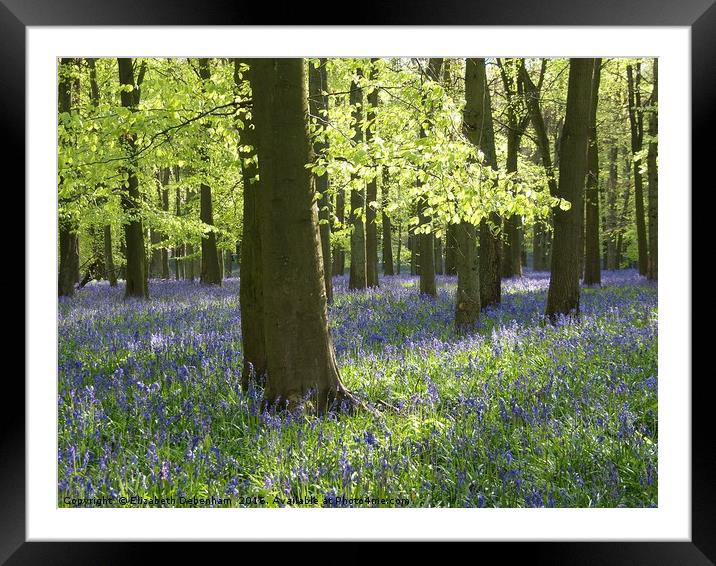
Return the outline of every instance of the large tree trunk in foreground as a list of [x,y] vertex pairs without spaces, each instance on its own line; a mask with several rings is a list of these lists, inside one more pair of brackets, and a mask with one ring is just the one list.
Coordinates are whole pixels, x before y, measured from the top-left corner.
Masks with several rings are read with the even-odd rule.
[[640,63],[636,63],[636,74],[631,65],[627,65],[629,112],[633,166],[635,209],[635,215],[637,235],[638,257],[639,271],[641,275],[646,275],[648,270],[648,252],[643,193],[643,179],[641,171],[641,160],[640,155],[643,145],[643,112],[641,108],[641,93],[640,89],[641,75]]
[[[486,76],[485,59],[468,59],[466,63],[466,106],[463,123],[468,139],[482,150],[487,165],[497,170],[497,163],[495,147],[490,94]],[[480,295],[481,308],[501,303],[501,241],[494,228],[501,226],[501,219],[497,213],[491,213],[489,217],[481,222],[479,232],[480,247],[479,251]]]
[[[129,220],[125,225],[126,263],[126,281],[125,298],[149,298],[146,264],[146,256],[144,240],[144,231],[141,218],[141,200],[137,175],[136,142],[136,134],[128,130],[124,135],[122,140],[128,157],[127,164],[120,167],[120,172],[127,175],[127,181],[121,197],[122,208],[125,215]],[[132,85],[133,90],[129,92],[123,90],[120,94],[122,106],[136,112],[140,97],[140,87],[146,67],[142,65],[135,85],[133,60],[128,58],[118,58],[120,85]]]
[[600,238],[599,223],[600,219],[599,204],[599,169],[597,127],[596,121],[601,70],[601,59],[596,58],[593,76],[591,109],[590,114],[590,124],[587,162],[588,168],[586,181],[585,202],[586,216],[585,229],[584,285],[601,285],[601,277]]
[[556,207],[554,214],[554,232],[550,282],[547,301],[546,315],[554,322],[559,314],[579,314],[580,286],[580,235],[583,225],[583,209],[584,186],[587,167],[587,151],[589,135],[590,110],[592,98],[592,80],[595,60],[591,58],[571,58],[570,65],[566,113],[560,148],[559,182],[556,196],[571,202],[571,207],[566,211]]
[[323,279],[318,218],[311,173],[304,167],[310,158],[310,147],[304,63],[302,59],[257,59],[252,77],[255,122],[257,134],[261,190],[259,196],[259,209],[264,289],[264,324],[268,365],[265,400],[270,405],[287,402],[289,407],[296,406],[311,391],[316,410],[322,413],[334,401],[349,398],[340,380],[328,324],[327,303]]
[[[480,260],[477,247],[478,227],[463,221],[448,231],[448,246],[454,246],[454,262],[458,280],[457,284],[455,314],[455,326],[460,331],[470,330],[478,322],[481,306]],[[485,117],[486,110],[485,75],[484,59],[466,59],[465,80],[465,95],[466,103],[463,114],[463,133],[476,147],[482,148]]]
[[[58,221],[59,227],[59,260],[58,283],[58,296],[74,296],[74,276],[72,268],[71,248],[72,230],[72,223],[69,218],[60,216]],[[59,67],[60,72],[58,96],[58,113],[71,113],[72,101],[72,84],[70,74],[70,67],[73,59],[62,58]],[[64,179],[60,178],[60,186]]]
[[[239,293],[241,316],[243,356],[242,379],[242,388],[247,389],[250,381],[264,382],[267,371],[267,358],[264,325],[264,302],[262,252],[259,222],[259,201],[261,190],[261,183],[258,164],[255,158],[257,145],[257,131],[253,128],[254,118],[249,115],[242,115],[243,127],[240,131],[240,157],[243,186],[243,235],[240,259],[240,282]],[[244,81],[253,82],[255,59],[235,59],[234,64],[234,80],[238,91]]]
[[[328,108],[328,95],[323,93],[328,91],[327,68],[327,59],[321,58],[318,67],[309,62],[309,106],[310,112],[317,125],[313,148],[316,157],[320,157],[327,150],[327,143],[323,137]],[[320,196],[319,205],[319,218],[325,290],[329,304],[333,297],[332,280],[331,243],[331,228],[330,224],[331,204],[328,174],[324,173],[323,175],[315,177],[316,190]]]
[[[201,283],[211,285],[222,285],[222,280],[215,232],[212,230],[203,235],[201,242]],[[200,218],[203,223],[210,227],[214,225],[213,219],[212,200],[211,188],[203,182],[200,186]],[[209,59],[203,58],[199,60],[199,74],[204,85],[211,79],[209,63]],[[200,152],[203,161],[208,164],[208,156],[203,146]]]
[[649,141],[647,161],[648,179],[648,208],[649,222],[648,226],[649,248],[649,262],[647,275],[648,279],[656,281],[658,277],[658,187],[657,154],[658,114],[657,104],[658,100],[658,59],[654,58],[653,63],[653,71],[654,85],[650,102],[651,106],[648,125]]
[[[349,283],[349,289],[365,289],[367,285],[366,260],[366,247],[364,217],[365,211],[366,191],[364,181],[357,181],[361,184],[360,188],[352,187],[350,193],[350,215],[352,227],[351,240],[351,259]],[[358,145],[363,142],[362,119],[362,113],[363,99],[362,90],[357,82],[352,82],[350,96],[350,103],[353,107],[352,118],[354,131],[353,142]],[[358,77],[363,76],[360,67],[357,71]]]
[[387,276],[391,276],[395,274],[394,268],[392,242],[392,225],[391,220],[386,211],[389,200],[389,193],[388,170],[385,166],[382,173],[381,194],[383,203],[382,214],[382,239],[383,261],[383,273]]

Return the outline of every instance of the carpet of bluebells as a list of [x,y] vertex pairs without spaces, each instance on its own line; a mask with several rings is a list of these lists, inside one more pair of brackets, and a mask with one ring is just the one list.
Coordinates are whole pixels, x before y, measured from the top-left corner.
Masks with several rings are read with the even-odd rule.
[[[657,289],[632,270],[604,273],[602,288],[583,288],[580,321],[542,324],[549,274],[529,273],[523,278],[503,281],[503,305],[486,311],[477,332],[463,337],[453,332],[455,277],[439,277],[438,298],[420,297],[415,276],[383,277],[379,290],[348,292],[346,278],[335,278],[335,301],[330,310],[331,329],[344,384],[377,411],[332,412],[324,416],[261,413],[261,390],[239,388],[242,359],[238,279],[228,279],[222,288],[206,288],[191,282],[151,281],[149,302],[123,301],[123,285],[112,289],[105,283],[94,283],[59,304],[58,460],[58,506],[93,505],[81,498],[112,497],[118,507],[122,498],[188,498],[188,505],[281,505],[315,497],[320,505],[346,505],[344,498],[402,498],[410,507],[645,507],[657,505]],[[398,409],[388,410],[378,399]]]

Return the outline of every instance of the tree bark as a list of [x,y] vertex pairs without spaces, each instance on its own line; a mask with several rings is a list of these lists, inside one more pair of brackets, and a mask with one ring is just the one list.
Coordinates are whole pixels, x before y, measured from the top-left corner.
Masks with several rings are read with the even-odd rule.
[[[72,258],[71,241],[73,237],[73,223],[68,215],[59,215],[58,221],[59,229],[59,243],[58,296],[66,296],[70,297],[74,295],[74,276],[72,268]],[[59,65],[58,111],[60,115],[72,113],[72,90],[71,71],[72,59],[62,58]],[[64,178],[59,178],[60,187],[64,182]]]
[[[336,192],[336,196],[335,219],[337,227],[343,228],[345,223],[345,189],[341,186]],[[333,275],[343,275],[345,271],[345,252],[342,247],[336,246],[333,250]]]
[[[478,58],[466,60],[466,106],[463,123],[468,139],[484,153],[486,164],[496,170],[497,166],[495,147],[490,94],[486,76],[485,59]],[[479,250],[480,296],[481,309],[501,302],[501,240],[494,232],[493,228],[501,225],[501,218],[494,212],[480,223],[479,236],[480,246]],[[463,257],[471,257],[470,253],[463,251]],[[459,251],[457,262],[462,261]],[[458,287],[460,268],[458,265]]]
[[596,58],[593,76],[587,161],[588,168],[587,172],[585,198],[586,219],[585,234],[584,285],[601,285],[600,231],[599,226],[600,217],[599,206],[599,168],[597,126],[596,120],[599,97],[599,90],[601,70],[601,58]]
[[[465,221],[453,226],[451,245],[454,245],[454,259],[457,276],[457,285],[455,309],[455,321],[456,329],[461,332],[471,330],[477,323],[481,308],[481,276],[480,265],[482,258],[478,256],[477,242],[479,230],[476,226]],[[484,151],[483,144],[487,145],[484,139],[486,127],[486,114],[491,114],[486,97],[486,79],[484,59],[473,59],[467,58],[465,64],[465,106],[463,114],[463,132],[470,142]]]
[[456,251],[457,247],[456,242],[456,224],[449,224],[446,229],[445,246],[445,275],[457,275],[456,260]]
[[[422,195],[418,202],[418,211],[419,225],[423,230],[426,226],[430,231],[418,233],[417,237],[419,249],[419,263],[420,277],[419,286],[421,294],[437,297],[435,274],[435,249],[434,234],[432,230],[432,216],[426,212],[429,205],[427,195]],[[429,80],[438,82],[443,62],[442,58],[429,58],[427,73]],[[424,139],[428,134],[423,124],[421,124],[419,136]],[[432,119],[432,111],[428,108],[426,119],[429,129]],[[416,184],[422,185],[419,177]]]
[[[141,199],[137,174],[136,141],[136,133],[129,131],[125,131],[122,141],[128,158],[127,163],[120,168],[120,173],[128,177],[121,197],[122,209],[128,221],[125,225],[126,263],[126,277],[125,298],[149,298],[146,264],[146,254],[144,240],[144,232],[141,216]],[[146,66],[142,66],[139,71],[136,84],[134,73],[134,61],[130,58],[118,58],[119,76],[120,84],[133,86],[133,90],[129,92],[123,90],[120,94],[122,106],[136,113],[140,98],[140,89]]]
[[636,222],[639,271],[641,275],[647,275],[648,267],[648,252],[643,193],[643,180],[641,170],[641,159],[639,155],[643,146],[643,112],[641,108],[641,94],[640,90],[641,74],[640,63],[636,63],[636,72],[631,65],[627,65],[629,112],[633,166],[635,209],[635,216]]
[[394,268],[392,242],[392,225],[391,220],[386,211],[389,201],[389,187],[388,170],[386,165],[382,172],[381,193],[383,204],[381,216],[382,216],[382,239],[383,261],[383,273],[387,276],[391,276],[395,274]]
[[264,401],[271,406],[287,403],[290,408],[301,405],[301,400],[311,392],[317,412],[323,412],[335,401],[350,399],[340,380],[328,324],[327,303],[323,278],[317,208],[311,174],[304,166],[310,159],[310,147],[305,73],[303,59],[257,59],[251,79],[254,104],[254,119],[257,131],[260,178],[259,209],[264,291],[264,324],[268,368]]
[[[254,127],[255,113],[242,116],[243,127],[240,131],[240,158],[243,186],[243,232],[240,259],[240,280],[239,295],[241,316],[243,357],[242,376],[242,386],[246,391],[251,381],[264,383],[268,367],[264,325],[264,291],[259,204],[262,186],[257,157],[258,138]],[[255,70],[258,60],[254,59],[234,59],[234,80],[238,91],[244,81],[248,81],[253,91]]]
[[606,203],[607,210],[606,215],[606,269],[613,270],[617,269],[616,239],[617,225],[617,182],[618,174],[617,170],[618,150],[618,146],[614,145],[610,150],[609,177],[607,186]]
[[[321,58],[317,67],[309,62],[309,110],[315,121],[316,127],[313,144],[313,150],[316,157],[323,155],[328,147],[325,138],[325,127],[324,123],[327,119],[328,105],[328,90],[327,67],[327,59]],[[331,208],[328,173],[319,176],[315,176],[316,190],[320,196],[319,203],[319,215],[324,281],[328,303],[331,303],[333,298],[332,279],[331,242],[331,228],[330,224]]]
[[[365,225],[366,235],[366,279],[368,287],[379,287],[378,266],[378,243],[376,206],[378,198],[377,193],[377,178],[375,176],[367,182],[366,189]],[[372,143],[376,126],[376,112],[379,102],[378,89],[374,89],[366,96],[368,105],[365,136],[368,144]],[[377,79],[377,72],[376,65],[377,59],[373,58],[371,62],[371,68],[369,77],[372,83]]]
[[[349,283],[349,290],[363,289],[367,288],[366,253],[366,244],[364,218],[366,203],[366,191],[365,184],[356,176],[352,182],[360,184],[360,188],[351,187],[350,196],[350,214],[352,227],[351,240],[351,259]],[[354,145],[363,143],[362,116],[363,96],[360,84],[355,80],[351,85],[350,96],[350,103],[353,108],[352,113],[352,119],[354,131],[353,139]],[[362,71],[359,67],[356,72],[359,78],[362,77]]]
[[[161,195],[162,209],[167,215],[169,211],[169,190],[167,187],[170,181],[170,169],[167,167],[162,169],[162,182]],[[169,250],[167,246],[167,236],[162,233],[162,241],[164,244],[161,250],[161,278],[167,280],[170,278],[169,261]]]
[[556,321],[559,314],[578,316],[580,295],[580,259],[579,248],[584,212],[583,206],[585,179],[587,168],[587,151],[589,136],[590,110],[592,98],[592,82],[595,60],[591,58],[571,58],[570,65],[566,113],[560,146],[559,184],[556,196],[571,202],[571,207],[567,211],[557,208],[554,212],[554,232],[550,283],[548,293],[546,314],[552,322]]
[[[201,283],[207,285],[221,285],[222,281],[215,232],[211,229],[204,233],[201,242]],[[211,187],[201,182],[200,187],[200,218],[203,223],[211,228],[214,226]],[[204,86],[211,78],[209,59],[202,57],[199,61],[199,74]],[[208,167],[208,156],[204,147],[200,149],[201,158]],[[204,124],[207,129],[209,124]]]
[[658,182],[657,159],[658,113],[658,58],[653,58],[653,74],[654,84],[651,96],[648,127],[649,141],[647,161],[648,181],[648,206],[649,222],[648,226],[649,246],[649,263],[647,277],[651,280],[658,281]]
[[114,263],[113,256],[111,225],[107,224],[103,227],[104,245],[104,259],[106,276],[111,287],[117,286],[117,276]]

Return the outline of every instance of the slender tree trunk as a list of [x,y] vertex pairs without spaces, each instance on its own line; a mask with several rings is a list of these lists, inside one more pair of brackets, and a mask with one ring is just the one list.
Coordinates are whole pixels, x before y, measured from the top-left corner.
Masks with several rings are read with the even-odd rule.
[[[262,245],[259,221],[259,201],[262,189],[262,179],[259,175],[259,167],[255,158],[258,141],[257,131],[252,127],[256,116],[246,115],[241,117],[244,124],[240,132],[240,157],[243,187],[243,233],[240,258],[240,282],[239,293],[241,317],[243,354],[242,387],[247,390],[250,381],[264,382],[268,366],[265,336],[264,284],[263,280]],[[234,64],[234,80],[238,91],[244,81],[248,81],[254,87],[255,66],[259,63],[257,59],[235,59]]]
[[[310,112],[316,122],[316,133],[313,143],[313,150],[316,157],[322,156],[328,147],[323,134],[325,130],[324,122],[327,118],[328,106],[328,91],[327,68],[327,59],[321,58],[317,67],[309,62],[309,106]],[[333,298],[332,279],[331,242],[331,228],[330,224],[331,208],[328,173],[319,176],[315,176],[316,191],[320,195],[319,204],[319,215],[324,281],[328,303],[331,303]]]
[[456,260],[456,252],[457,248],[456,239],[456,234],[457,228],[455,224],[449,224],[446,229],[445,248],[445,274],[450,275],[457,275]]
[[[352,231],[351,236],[351,259],[349,285],[350,290],[365,289],[367,285],[366,258],[366,244],[364,218],[366,199],[366,189],[364,183],[355,177],[353,182],[361,184],[360,188],[352,187],[350,193],[350,200]],[[352,119],[354,131],[353,142],[357,144],[363,143],[362,118],[363,99],[362,90],[358,82],[352,82],[350,96],[350,103],[353,108],[352,113]],[[357,71],[358,77],[363,76],[360,67]]]
[[627,225],[629,224],[629,203],[631,180],[630,181],[631,163],[632,165],[631,158],[625,160],[625,169],[624,171],[626,180],[624,192],[624,200],[618,228],[618,235],[616,245],[616,268],[620,269],[621,267],[624,248],[624,237]]
[[616,257],[617,207],[617,174],[618,146],[614,145],[610,150],[609,178],[607,187],[606,204],[607,208],[606,217],[606,238],[607,242],[606,249],[606,267],[609,271],[617,269]]
[[257,59],[252,78],[255,123],[257,134],[261,190],[259,194],[259,226],[261,242],[264,289],[264,323],[268,369],[264,401],[270,405],[287,403],[290,408],[300,405],[302,399],[311,392],[318,412],[324,412],[332,402],[350,398],[340,380],[328,324],[327,303],[323,278],[317,208],[311,174],[304,166],[310,159],[307,98],[303,59]]
[[656,281],[658,277],[658,187],[657,154],[658,116],[657,106],[658,102],[658,58],[653,58],[653,71],[654,85],[650,102],[650,108],[648,125],[649,141],[647,161],[648,179],[648,206],[649,222],[648,226],[649,246],[649,258],[648,279]]
[[[421,195],[418,202],[418,210],[419,226],[423,229],[427,227],[430,231],[418,233],[417,238],[417,243],[419,251],[419,263],[420,277],[419,286],[421,294],[437,297],[435,274],[435,249],[434,234],[432,230],[432,217],[427,212],[429,204],[427,195]],[[429,58],[427,73],[430,80],[435,81],[439,80],[443,61],[442,58]],[[423,124],[421,124],[419,136],[423,138],[427,137],[428,132]],[[429,108],[427,114],[427,127],[431,128],[432,112]],[[423,185],[418,177],[417,182],[418,186]]]
[[410,256],[410,263],[411,275],[415,276],[420,274],[420,261],[419,256],[420,250],[418,246],[418,241],[417,237],[413,232],[412,228],[409,228],[408,234],[408,246],[411,253]]
[[233,276],[232,267],[232,252],[229,250],[225,250],[224,253],[224,278],[230,278]]
[[558,207],[554,212],[554,233],[550,282],[547,302],[546,315],[554,322],[559,314],[579,314],[580,288],[579,284],[580,272],[579,236],[582,229],[583,215],[584,186],[587,169],[587,151],[589,136],[590,110],[592,98],[592,82],[595,60],[591,58],[571,58],[570,65],[566,114],[560,149],[559,183],[557,196],[571,203],[570,209],[566,211]]
[[641,170],[641,160],[639,156],[643,145],[643,113],[641,109],[641,95],[640,90],[641,74],[640,63],[636,63],[636,73],[631,65],[627,66],[629,112],[633,166],[635,209],[635,217],[636,221],[639,271],[641,275],[646,275],[648,268],[648,252],[643,193],[643,180]]
[[[125,215],[129,220],[125,225],[126,259],[126,279],[125,298],[149,298],[146,265],[146,256],[144,238],[144,231],[140,214],[141,210],[141,199],[137,174],[136,141],[136,134],[128,130],[123,136],[122,142],[128,157],[127,164],[120,167],[120,172],[128,177],[121,198],[122,208]],[[122,106],[136,113],[140,98],[140,88],[146,68],[143,64],[139,71],[136,83],[134,73],[134,61],[129,58],[118,58],[120,84],[133,86],[133,90],[129,92],[123,90],[120,94]]]
[[117,286],[117,276],[114,263],[113,256],[111,225],[107,224],[103,227],[104,245],[104,258],[106,275],[111,287]]
[[[222,285],[222,280],[215,232],[211,230],[204,233],[201,242],[201,283],[209,285]],[[213,228],[214,224],[213,217],[211,187],[201,182],[200,189],[200,219],[206,225]],[[199,74],[204,86],[211,78],[209,59],[202,57],[199,61]],[[200,151],[202,160],[208,165],[208,156],[203,146]]]
[[599,228],[600,215],[599,210],[599,162],[598,155],[597,122],[596,122],[601,70],[601,59],[596,58],[593,76],[589,138],[587,160],[587,172],[585,198],[586,217],[585,236],[584,285],[601,285],[600,233]]
[[395,274],[394,270],[392,242],[392,227],[391,220],[386,211],[389,201],[389,189],[388,168],[384,167],[382,173],[381,193],[383,204],[381,216],[382,216],[382,239],[383,261],[383,271],[385,276],[391,276]]
[[397,250],[397,275],[401,275],[401,261],[402,239],[402,223],[399,223],[398,226]]
[[[104,241],[103,250],[105,277],[109,282],[111,287],[117,286],[117,274],[115,270],[113,258],[111,226],[109,223],[103,226],[103,237]],[[96,73],[96,59],[90,57],[87,62],[89,68],[90,88],[90,99],[96,113],[100,103],[100,93]]]
[[[162,209],[167,215],[169,212],[169,190],[167,187],[170,181],[170,168],[167,167],[162,169],[162,184],[161,195]],[[170,278],[169,261],[169,250],[167,246],[167,238],[165,234],[162,234],[162,241],[164,245],[161,249],[161,278],[167,280]]]
[[[376,214],[377,199],[377,178],[374,177],[367,182],[366,189],[365,225],[366,237],[366,279],[368,287],[375,287],[379,286],[378,269],[378,240]],[[373,89],[366,97],[368,102],[366,133],[365,131],[366,141],[370,144],[373,139],[376,126],[376,110],[379,104],[378,89]],[[376,65],[377,59],[373,58],[371,62],[371,68],[369,76],[372,82],[377,79],[377,70]]]
[[544,271],[546,268],[544,244],[544,226],[540,221],[536,221],[533,227],[533,271]]
[[[504,223],[505,237],[503,241],[502,254],[502,276],[507,278],[523,276],[522,275],[520,236],[521,224],[521,217],[517,215],[510,215],[505,218]],[[512,120],[516,123],[508,130],[507,137],[507,150],[506,169],[508,173],[517,171],[518,163],[518,154],[521,137],[521,132],[518,131],[516,121]]]
[[[345,189],[341,186],[336,192],[336,206],[335,210],[336,222],[337,227],[343,228],[345,223]],[[342,247],[336,246],[333,251],[333,275],[343,275],[345,271],[345,252]]]
[[443,251],[442,238],[437,238],[436,236],[435,241],[434,253],[435,263],[435,271],[436,275],[443,275],[444,271],[443,262]]

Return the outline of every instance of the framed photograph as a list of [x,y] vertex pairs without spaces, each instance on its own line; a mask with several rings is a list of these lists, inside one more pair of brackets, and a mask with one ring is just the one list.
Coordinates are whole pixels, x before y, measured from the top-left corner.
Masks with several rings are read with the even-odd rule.
[[26,215],[26,383],[9,383],[11,403],[2,437],[0,558],[10,564],[123,562],[124,553],[163,557],[179,541],[465,541],[510,544],[508,552],[538,562],[705,564],[716,562],[714,472],[706,385],[691,373],[691,185],[705,187],[715,85],[716,9],[706,0],[678,4],[644,0],[610,6],[558,1],[482,6],[457,3],[401,5],[368,3],[354,22],[340,22],[297,5],[266,8],[234,3],[149,2],[130,6],[71,1],[0,0],[6,169],[21,171]]

